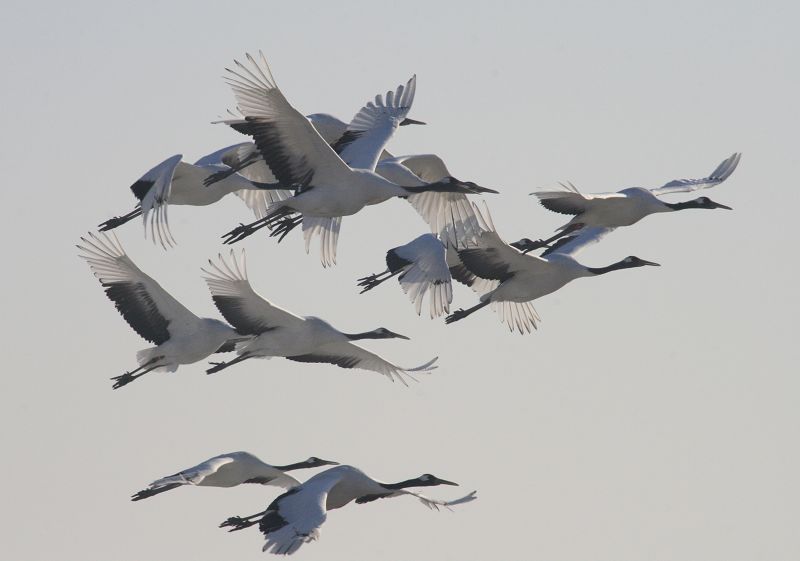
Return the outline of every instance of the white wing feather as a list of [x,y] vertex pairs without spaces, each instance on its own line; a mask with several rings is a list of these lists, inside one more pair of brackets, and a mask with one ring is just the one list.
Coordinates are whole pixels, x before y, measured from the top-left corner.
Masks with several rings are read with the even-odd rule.
[[[93,273],[104,286],[119,284],[131,285],[142,289],[156,307],[155,312],[168,321],[167,330],[174,335],[173,330],[169,327],[191,325],[200,319],[173,297],[154,280],[138,268],[127,255],[112,231],[111,235],[104,233],[97,235],[90,233],[80,240],[85,244],[77,246],[83,253],[81,257],[87,261]],[[124,318],[126,307],[118,307]]]
[[167,212],[172,181],[175,170],[183,156],[179,154],[167,159],[150,170],[141,177],[139,181],[146,181],[153,182],[153,186],[149,189],[141,201],[142,214],[146,237],[148,232],[154,243],[159,242],[164,249],[174,246],[175,242],[169,228]]
[[363,169],[374,170],[385,146],[398,128],[400,122],[405,119],[413,103],[416,86],[416,76],[412,76],[405,86],[401,85],[394,91],[388,91],[385,96],[377,95],[374,102],[368,102],[353,118],[347,128],[344,138],[351,136],[355,138],[339,150],[339,155],[350,167]]
[[660,195],[672,193],[686,192],[713,187],[723,182],[734,172],[738,165],[741,157],[741,153],[734,153],[728,158],[721,162],[709,176],[697,179],[679,179],[671,181],[658,188],[651,189],[651,192],[656,195]]
[[426,293],[430,293],[429,304],[431,318],[438,317],[445,313],[449,313],[449,305],[452,300],[452,285],[450,272],[446,260],[445,246],[434,236],[430,234],[424,234],[407,244],[393,250],[398,256],[413,263],[398,277],[399,284],[415,306],[417,314],[421,316],[421,309]]
[[201,269],[205,274],[205,280],[220,311],[239,332],[256,334],[268,329],[281,326],[286,327],[301,323],[303,319],[269,302],[254,291],[247,277],[245,253],[243,249],[239,261],[232,249],[230,265],[220,253],[216,263],[209,259],[209,270]]

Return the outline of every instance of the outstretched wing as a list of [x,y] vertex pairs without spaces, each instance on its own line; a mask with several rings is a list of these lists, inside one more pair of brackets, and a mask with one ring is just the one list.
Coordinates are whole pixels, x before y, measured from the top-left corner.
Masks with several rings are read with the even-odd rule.
[[542,253],[542,258],[553,254],[574,255],[589,245],[599,242],[605,236],[615,228],[604,227],[585,227],[569,235],[561,238],[556,242],[552,246]]
[[313,477],[301,485],[291,489],[275,499],[268,507],[259,524],[259,528],[266,538],[266,542],[262,548],[264,552],[287,555],[296,552],[303,544],[319,539],[319,529],[326,519],[327,515],[326,505],[329,492],[341,481],[341,471],[328,470]]
[[248,67],[235,60],[237,70],[229,70],[227,81],[236,97],[238,108],[244,116],[244,120],[229,121],[230,125],[238,131],[252,136],[264,160],[277,179],[286,186],[308,184],[312,178],[317,178],[319,183],[342,184],[349,176],[351,170],[317,132],[308,119],[291,106],[276,85],[262,52],[259,63],[247,53]]
[[198,485],[207,477],[217,472],[222,466],[233,463],[235,460],[231,455],[220,455],[205,461],[197,465],[179,472],[173,475],[161,478],[152,482],[149,487],[151,489],[157,488],[177,483],[183,485]]
[[[546,262],[538,257],[524,254],[504,242],[497,233],[485,202],[483,210],[474,204],[474,209],[481,223],[482,232],[475,246],[457,251],[458,261],[451,255],[448,260],[453,277],[469,286],[481,296],[488,294],[519,271],[533,272],[538,267],[547,267]],[[490,302],[492,308],[512,332],[516,329],[519,333],[530,333],[541,320],[531,302],[516,302],[499,300]]]
[[457,499],[446,501],[437,499],[433,499],[419,493],[407,490],[408,489],[402,489],[395,492],[395,495],[409,495],[417,498],[427,507],[433,510],[439,510],[441,506],[450,510],[450,507],[469,502],[477,499],[477,491],[473,491],[466,495]]
[[651,192],[656,195],[660,195],[672,193],[686,192],[713,187],[723,182],[734,172],[738,165],[741,157],[741,153],[734,153],[728,158],[721,162],[709,176],[697,179],[679,179],[671,181],[658,188],[651,189]]
[[443,160],[438,156],[434,154],[419,154],[415,155],[407,155],[394,157],[391,160],[404,166],[425,182],[432,183],[443,179],[451,175]]
[[416,76],[412,76],[405,86],[400,84],[395,91],[388,91],[385,96],[377,95],[374,102],[369,102],[356,114],[339,140],[332,147],[350,167],[370,170],[374,170],[385,146],[409,112],[413,103],[416,86]]
[[389,255],[393,253],[403,260],[411,263],[398,278],[400,285],[415,306],[417,314],[421,316],[421,308],[426,293],[430,293],[430,317],[434,318],[449,312],[449,305],[452,300],[452,288],[451,277],[446,260],[445,246],[432,234],[424,234],[406,245],[390,250],[386,257],[389,262]]
[[[466,195],[462,193],[440,192],[426,192],[409,196],[408,201],[430,226],[432,232],[440,237],[444,243],[449,243],[458,247],[463,247],[475,241],[480,229],[479,224],[472,207]],[[411,187],[421,186],[446,179],[451,176],[441,158],[433,154],[423,154],[393,157],[381,160],[376,167],[376,173],[388,180],[402,186]]]
[[250,142],[245,142],[220,149],[199,159],[194,165],[199,167],[226,166],[221,170],[217,171],[203,181],[207,185],[237,173],[255,185],[263,188],[244,189],[234,192],[253,212],[257,219],[263,218],[270,204],[289,198],[293,195],[293,191],[266,187],[278,185],[278,181],[267,166],[254,143]]
[[159,242],[163,248],[172,247],[175,243],[169,228],[167,211],[172,182],[176,168],[182,159],[182,155],[178,154],[167,159],[151,169],[132,185],[131,189],[140,201],[146,237],[148,232],[154,243]]
[[247,275],[244,249],[239,261],[232,249],[230,265],[220,253],[217,264],[209,259],[209,270],[202,269],[205,274],[205,280],[211,292],[216,306],[229,323],[234,326],[239,333],[256,335],[280,327],[288,327],[304,319],[274,305],[256,293],[250,284]]
[[285,357],[291,360],[300,362],[329,363],[346,369],[357,368],[376,372],[388,377],[392,381],[398,380],[407,385],[405,377],[414,378],[412,373],[429,372],[435,369],[434,363],[439,359],[437,357],[420,366],[412,368],[405,368],[394,365],[377,355],[352,343],[344,341],[320,346],[314,353]]
[[569,215],[578,215],[588,210],[590,201],[597,199],[602,199],[625,198],[625,194],[613,193],[583,194],[571,183],[559,183],[564,190],[534,192],[529,194],[536,196],[543,207],[553,212]]
[[89,232],[88,237],[81,237],[83,244],[77,246],[82,252],[81,257],[86,260],[94,274],[102,284],[108,297],[129,325],[143,338],[157,345],[162,344],[170,338],[170,325],[190,325],[200,319],[166,291],[155,281],[139,269],[126,254],[115,235],[103,234],[99,236]]

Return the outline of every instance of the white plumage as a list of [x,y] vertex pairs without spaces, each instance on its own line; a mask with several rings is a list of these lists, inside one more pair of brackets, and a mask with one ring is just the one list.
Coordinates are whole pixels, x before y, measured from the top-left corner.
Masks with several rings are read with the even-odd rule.
[[247,452],[240,451],[215,456],[195,466],[182,470],[178,473],[155,480],[147,488],[132,495],[132,501],[138,501],[185,485],[229,488],[243,484],[254,484],[278,486],[287,489],[297,486],[300,482],[284,472],[300,469],[314,468],[326,465],[337,465],[337,463],[313,457],[301,462],[280,466],[274,466],[264,462],[254,455]]
[[101,231],[111,230],[141,215],[146,235],[166,249],[176,244],[168,223],[168,205],[206,206],[214,203],[230,193],[236,193],[258,217],[262,216],[268,206],[273,203],[285,199],[291,195],[290,191],[279,189],[276,181],[267,168],[267,174],[263,174],[263,170],[250,168],[244,171],[249,177],[232,171],[229,165],[224,163],[227,158],[233,158],[237,152],[245,148],[240,144],[220,150],[202,158],[195,164],[184,163],[180,154],[171,157],[160,163],[147,172],[131,186],[131,190],[140,201],[131,213],[110,219],[99,225]]
[[[528,255],[505,243],[496,232],[487,208],[481,211],[476,205],[475,209],[485,228],[475,247],[459,250],[457,254],[460,264],[452,264],[453,278],[470,286],[480,294],[480,302],[471,308],[457,311],[446,318],[447,324],[460,320],[481,308],[491,304],[511,331],[516,330],[522,334],[536,328],[539,318],[530,301],[554,292],[577,278],[600,275],[613,270],[657,264],[631,256],[606,267],[597,268],[587,267],[577,262],[572,255],[587,244],[596,239],[596,232],[591,229],[562,240],[540,257]],[[484,281],[476,284],[476,277]]]
[[578,231],[583,228],[595,228],[594,233],[597,239],[618,227],[629,226],[651,214],[669,212],[693,208],[713,209],[717,208],[730,209],[705,197],[678,203],[668,203],[657,198],[661,195],[710,188],[723,182],[732,174],[738,165],[741,157],[741,153],[735,153],[719,164],[709,176],[698,179],[680,179],[671,181],[660,187],[651,189],[635,187],[625,189],[612,193],[584,194],[580,192],[571,184],[562,184],[565,190],[536,192],[531,194],[537,196],[544,207],[551,211],[575,216],[571,221],[559,228],[560,232],[551,238],[534,242],[529,240],[522,240],[525,249],[530,250],[545,246],[561,237]]
[[369,477],[362,471],[352,466],[344,465],[329,469],[314,476],[304,483],[290,490],[274,500],[264,512],[245,517],[231,517],[220,526],[239,530],[257,523],[266,540],[263,551],[278,554],[291,555],[303,545],[319,538],[321,525],[326,521],[328,511],[344,507],[351,502],[364,503],[379,499],[407,495],[415,497],[431,509],[447,508],[475,500],[476,491],[453,501],[441,501],[407,490],[405,487],[445,485],[457,485],[429,474],[394,484],[383,483]]
[[422,306],[426,294],[430,294],[429,301],[430,317],[434,318],[449,312],[449,305],[452,300],[452,288],[451,277],[446,260],[445,247],[437,237],[431,234],[424,234],[404,245],[389,250],[386,255],[387,271],[359,279],[358,285],[364,287],[362,293],[368,291],[386,280],[398,275],[398,282],[415,307],[417,314],[421,315]]
[[93,272],[105,289],[106,294],[126,321],[140,336],[157,346],[137,352],[138,368],[115,378],[114,390],[153,370],[174,371],[182,364],[190,364],[206,358],[215,352],[234,351],[234,344],[252,338],[240,334],[219,320],[207,318],[199,318],[176,300],[155,281],[139,269],[126,254],[115,236],[97,236],[90,233],[87,238],[80,238],[84,245],[77,246]]
[[[325,229],[338,232],[338,219],[354,214],[369,205],[379,204],[393,197],[407,197],[430,225],[444,215],[458,215],[448,197],[425,198],[425,204],[414,204],[414,197],[429,192],[470,194],[493,191],[449,177],[436,183],[417,186],[400,185],[387,180],[369,169],[356,169],[347,165],[296,110],[292,107],[277,87],[262,53],[260,65],[248,54],[249,67],[237,62],[238,71],[230,71],[229,83],[236,97],[239,109],[245,116],[245,120],[230,121],[231,126],[243,133],[253,136],[263,158],[281,183],[298,187],[296,195],[273,205],[265,219],[237,228],[226,234],[226,243],[234,243],[265,226],[274,228],[271,235],[283,237],[302,221],[304,231]],[[363,162],[376,162],[383,148],[379,142],[368,142],[364,144],[371,153],[369,159],[362,152]],[[331,234],[332,240],[323,243],[325,247],[336,249],[336,234]],[[335,263],[335,255],[328,254],[327,259],[323,254],[323,265]],[[306,226],[305,217],[315,218],[311,226]],[[403,93],[395,92],[394,99],[403,99]],[[394,110],[384,103],[381,110]],[[399,116],[390,116],[394,121],[399,123]]]
[[435,358],[420,366],[413,368],[406,368],[395,365],[373,353],[355,345],[350,341],[363,339],[408,338],[383,328],[363,333],[349,334],[339,331],[323,320],[314,316],[300,317],[274,305],[260,296],[252,289],[247,276],[244,250],[239,261],[232,251],[230,264],[220,255],[217,263],[209,261],[210,269],[205,271],[206,280],[216,305],[224,317],[241,332],[254,336],[252,340],[237,346],[238,357],[226,363],[219,363],[207,371],[213,373],[247,359],[281,356],[297,362],[331,363],[344,368],[358,368],[380,373],[393,381],[397,379],[406,384],[405,377],[417,372],[428,372],[434,369]]

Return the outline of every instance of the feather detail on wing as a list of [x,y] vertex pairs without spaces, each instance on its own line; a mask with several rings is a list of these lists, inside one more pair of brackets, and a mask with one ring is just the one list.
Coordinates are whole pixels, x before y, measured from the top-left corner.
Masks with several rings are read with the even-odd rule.
[[697,179],[679,179],[671,181],[658,188],[651,189],[651,192],[656,195],[660,195],[672,193],[686,192],[713,187],[723,182],[734,172],[738,165],[741,157],[741,153],[734,153],[728,158],[721,162],[709,176]]
[[537,197],[541,205],[552,212],[569,215],[578,215],[588,210],[588,202],[594,199],[624,198],[625,195],[614,193],[588,194],[583,194],[571,183],[559,183],[564,190],[550,191],[543,191],[531,193]]
[[427,507],[433,510],[440,510],[440,506],[452,511],[451,507],[473,501],[477,499],[477,491],[474,491],[460,498],[448,501],[437,499],[433,499],[419,493],[404,489],[400,489],[395,494],[400,495],[400,494],[413,496],[419,500]]
[[606,235],[615,229],[614,228],[602,227],[585,227],[567,236],[560,238],[545,251],[540,255],[544,257],[555,254],[574,255],[588,246],[598,242]]
[[89,232],[88,237],[81,237],[83,244],[77,246],[82,252],[81,257],[86,260],[94,274],[105,288],[106,294],[129,325],[143,338],[157,345],[164,343],[170,336],[169,326],[173,322],[184,325],[198,321],[198,317],[186,308],[161,287],[158,283],[139,269],[126,254],[115,235],[103,234],[99,236]]
[[391,138],[399,125],[406,117],[413,103],[416,86],[416,76],[412,76],[405,86],[400,84],[395,91],[388,91],[385,96],[377,95],[374,102],[368,102],[353,118],[342,137],[335,143],[334,148],[340,156],[350,167],[370,170],[374,170],[384,147]]
[[236,61],[237,70],[228,69],[229,75],[226,79],[236,98],[238,108],[244,116],[244,120],[227,121],[235,129],[252,136],[265,162],[280,183],[290,186],[306,183],[314,176],[318,176],[321,183],[339,184],[347,180],[351,171],[348,167],[319,134],[308,119],[291,106],[276,85],[263,53],[259,53],[261,59],[257,62],[250,54],[246,55],[249,66]]
[[321,526],[327,518],[327,509],[326,505],[329,493],[341,481],[336,473],[322,472],[301,485],[288,491],[274,500],[267,509],[259,524],[259,528],[267,539],[261,551],[287,555],[294,553],[303,545],[319,538]]
[[315,236],[320,236],[320,258],[323,266],[328,267],[336,264],[336,255],[339,233],[342,221],[342,217],[321,217],[303,216],[302,225],[306,253],[309,253],[311,241]]
[[177,166],[181,161],[182,155],[178,154],[171,157],[157,165],[146,173],[131,187],[135,194],[139,194],[136,189],[137,185],[150,184],[151,186],[141,197],[142,216],[146,237],[149,233],[154,243],[158,242],[165,249],[176,244],[169,228],[167,212],[173,177]]
[[287,359],[300,362],[330,363],[346,369],[355,368],[367,370],[379,373],[387,377],[392,381],[398,380],[407,386],[406,376],[416,381],[412,373],[426,373],[438,368],[433,364],[439,359],[437,357],[419,366],[412,368],[406,368],[394,365],[381,357],[354,344],[346,341],[344,342],[330,343],[319,347],[312,354],[300,355],[286,357]]
[[242,250],[241,259],[237,259],[233,249],[230,255],[230,265],[220,253],[216,263],[209,259],[209,269],[202,269],[205,274],[205,279],[217,307],[230,324],[240,333],[256,335],[280,327],[285,327],[305,320],[274,305],[256,293],[250,284],[247,275],[244,249]]
[[217,456],[190,468],[173,475],[158,479],[150,484],[149,488],[153,489],[176,483],[184,485],[198,485],[207,477],[217,472],[223,466],[234,462],[236,460],[230,456]]
[[410,263],[400,275],[398,280],[403,290],[409,297],[415,307],[417,314],[421,316],[421,309],[426,293],[430,293],[430,317],[434,318],[449,312],[449,305],[452,300],[452,286],[450,273],[446,261],[445,247],[436,237],[430,234],[424,234],[405,245],[389,251],[401,259]]

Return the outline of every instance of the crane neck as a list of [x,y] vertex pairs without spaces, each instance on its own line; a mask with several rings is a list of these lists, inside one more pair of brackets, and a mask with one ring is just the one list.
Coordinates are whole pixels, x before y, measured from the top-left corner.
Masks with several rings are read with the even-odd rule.
[[345,337],[346,337],[350,340],[354,340],[373,339],[378,338],[373,330],[368,332],[350,334],[344,333]]
[[693,208],[700,208],[695,200],[673,203],[662,202],[667,208],[673,211],[676,211]]
[[281,471],[288,471],[300,469],[307,467],[310,465],[306,462],[299,462],[291,464],[285,465],[280,466],[280,465],[271,466]]
[[398,490],[406,488],[420,485],[420,480],[416,478],[403,481],[396,483],[381,483],[382,487],[392,490]]
[[590,273],[594,275],[601,275],[613,271],[622,269],[629,268],[629,266],[624,260],[604,267],[586,267],[586,270]]

